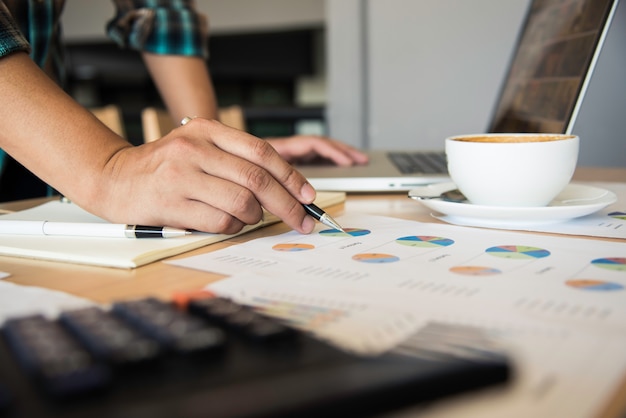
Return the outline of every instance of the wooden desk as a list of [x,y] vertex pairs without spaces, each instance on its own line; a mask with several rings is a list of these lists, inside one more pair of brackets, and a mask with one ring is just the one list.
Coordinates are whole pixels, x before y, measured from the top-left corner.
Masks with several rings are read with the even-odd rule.
[[[169,299],[174,292],[196,290],[224,276],[176,267],[161,262],[157,262],[132,270],[76,265],[64,263],[6,257],[0,257],[0,270],[12,274],[7,280],[18,284],[37,286],[58,290],[104,303],[112,301],[151,295],[164,299]],[[429,211],[417,202],[407,198],[405,193],[396,194],[361,194],[349,195],[345,204],[337,205],[328,210],[333,217],[345,213],[363,213],[389,216],[413,220],[431,222],[441,222],[429,216]],[[581,168],[575,173],[574,181],[626,182],[626,168]],[[287,232],[288,228],[284,224],[279,223],[233,239],[229,241],[212,245],[178,256],[179,258],[211,251],[259,237]],[[615,399],[602,416],[622,416],[626,403],[626,381]],[[16,210],[32,206],[41,201],[33,200],[0,205],[0,209]]]
[[[161,262],[157,262],[132,270],[76,265],[65,263],[7,257],[0,256],[0,270],[12,274],[7,280],[18,284],[39,286],[62,291],[103,303],[124,299],[153,295],[165,299],[170,298],[173,292],[195,290],[223,277],[219,275],[176,267]],[[329,209],[331,216],[338,216],[345,212],[375,214],[428,222],[440,222],[429,216],[429,210],[413,200],[407,198],[405,192],[392,194],[359,194],[349,195],[345,204],[337,205]],[[575,181],[603,181],[626,182],[626,168],[580,168],[575,175]],[[232,244],[264,236],[285,233],[288,229],[284,224],[279,223],[227,241],[192,251],[177,257],[182,257],[216,250]],[[36,205],[41,199],[11,203],[0,204],[0,209],[16,210]]]

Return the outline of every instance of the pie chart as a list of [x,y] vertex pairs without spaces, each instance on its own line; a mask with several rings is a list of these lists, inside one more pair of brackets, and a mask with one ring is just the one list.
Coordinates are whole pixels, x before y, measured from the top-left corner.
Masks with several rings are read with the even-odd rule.
[[615,271],[626,272],[626,258],[599,258],[601,259],[596,259],[592,261],[592,265],[602,268]]
[[614,291],[623,290],[624,286],[618,283],[610,282],[601,280],[585,279],[574,279],[566,281],[566,285],[577,289],[591,291]]
[[399,244],[408,246],[429,248],[440,247],[445,247],[453,244],[455,242],[453,240],[446,238],[431,236],[407,236],[396,239],[398,240],[395,241]]
[[550,255],[550,252],[544,249],[536,247],[513,245],[504,245],[502,246],[497,246],[486,249],[486,253],[497,257],[513,259],[536,259],[546,257]]
[[399,257],[393,255],[381,253],[360,253],[362,254],[357,254],[352,257],[353,260],[366,263],[379,263],[377,264],[385,263],[389,263],[399,261]]
[[315,246],[310,244],[294,243],[284,243],[280,244],[276,244],[271,248],[276,251],[290,252],[303,251],[310,250],[315,248]]
[[336,229],[329,229],[320,231],[319,234],[323,236],[338,237],[355,236],[353,237],[367,235],[371,233],[371,231],[365,229],[351,228],[344,228],[345,233]]
[[501,270],[494,268],[482,266],[458,266],[450,268],[451,272],[463,275],[478,276],[488,276],[500,274]]

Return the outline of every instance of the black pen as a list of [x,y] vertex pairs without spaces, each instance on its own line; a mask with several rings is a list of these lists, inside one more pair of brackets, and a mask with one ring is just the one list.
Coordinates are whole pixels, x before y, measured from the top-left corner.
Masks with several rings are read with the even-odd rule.
[[331,217],[315,204],[311,203],[312,204],[302,204],[306,212],[320,222],[325,225],[345,233],[346,231]]

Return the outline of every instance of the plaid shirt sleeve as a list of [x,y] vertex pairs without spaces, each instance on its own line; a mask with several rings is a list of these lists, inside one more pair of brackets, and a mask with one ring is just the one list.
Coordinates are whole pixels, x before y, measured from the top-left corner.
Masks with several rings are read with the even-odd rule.
[[30,46],[27,40],[25,39],[4,3],[0,1],[0,58],[13,52],[22,51],[30,53]]
[[118,44],[122,47],[159,54],[163,54],[208,57],[208,27],[207,18],[196,10],[193,0],[113,0],[116,6],[116,16],[108,23],[107,28],[108,35]]

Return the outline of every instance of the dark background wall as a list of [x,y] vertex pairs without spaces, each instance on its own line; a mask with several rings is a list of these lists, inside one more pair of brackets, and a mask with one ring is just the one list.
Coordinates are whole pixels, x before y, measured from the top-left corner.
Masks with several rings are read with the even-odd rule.
[[[300,106],[296,99],[296,81],[303,76],[312,76],[316,68],[316,45],[323,37],[323,28],[308,28],[291,30],[267,31],[257,33],[212,35],[209,39],[210,56],[208,63],[213,79],[220,106],[239,105],[243,107],[249,132],[262,137],[290,135],[297,132],[298,121],[313,120],[324,123],[323,108],[319,106]],[[68,74],[67,91],[86,107],[96,107],[114,103],[122,108],[129,139],[134,143],[140,142],[142,137],[139,115],[143,108],[149,106],[164,106],[141,58],[137,51],[123,50],[108,40],[69,41],[66,55]]]

